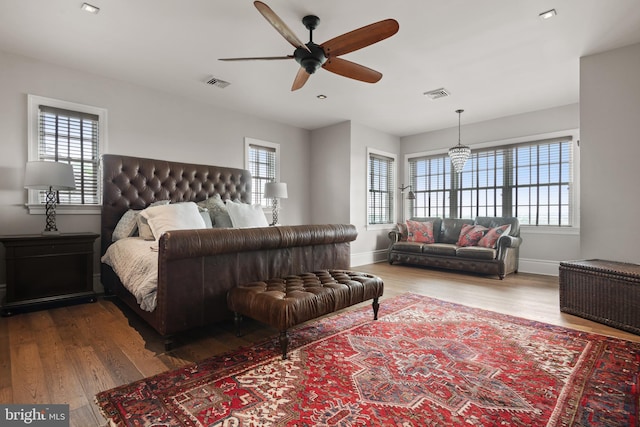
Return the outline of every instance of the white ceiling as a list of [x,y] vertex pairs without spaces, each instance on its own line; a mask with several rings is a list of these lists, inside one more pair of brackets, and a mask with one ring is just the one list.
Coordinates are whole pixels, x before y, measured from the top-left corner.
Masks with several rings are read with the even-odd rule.
[[[322,20],[312,39],[319,43],[381,19],[395,18],[401,27],[395,36],[342,57],[382,72],[384,78],[374,85],[341,77],[320,68],[300,91],[289,91],[299,65],[293,61],[221,62],[217,58],[292,55],[294,48],[272,28],[249,0],[88,0],[101,10],[96,16],[80,10],[82,0],[0,0],[0,49],[100,75],[137,84],[306,129],[313,129],[348,120],[394,135],[403,136],[458,125],[455,110],[463,107],[462,124],[579,102],[579,57],[640,42],[640,2],[636,0],[399,0],[264,0],[305,43],[310,36],[300,21],[304,15],[315,14]],[[431,101],[422,93],[443,87],[452,93],[448,98]],[[223,90],[203,83],[212,75],[232,84]],[[557,9],[557,17],[544,21],[537,14],[552,8]],[[316,95],[324,94],[329,98],[318,100]]]

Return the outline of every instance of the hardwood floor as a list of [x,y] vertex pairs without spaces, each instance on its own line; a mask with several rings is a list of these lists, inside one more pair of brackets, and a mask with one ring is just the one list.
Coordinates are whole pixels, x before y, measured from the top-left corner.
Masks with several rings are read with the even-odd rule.
[[[164,352],[162,341],[155,332],[114,299],[100,298],[96,303],[63,307],[0,318],[0,403],[69,403],[72,426],[101,426],[107,424],[92,400],[97,392],[130,382],[237,348],[276,334],[274,330],[248,319],[244,324],[244,337],[235,337],[232,322],[227,322],[184,335],[180,346],[171,352]],[[503,279],[432,270],[413,267],[380,263],[353,268],[380,276],[385,282],[385,294],[381,301],[380,315],[384,315],[384,300],[402,293],[411,292],[462,304],[526,318],[640,342],[640,337],[574,316],[559,312],[558,277],[519,273]]]

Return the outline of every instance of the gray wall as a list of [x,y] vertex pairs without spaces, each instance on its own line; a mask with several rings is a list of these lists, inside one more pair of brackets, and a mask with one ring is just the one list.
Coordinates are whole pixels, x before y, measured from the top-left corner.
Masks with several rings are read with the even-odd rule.
[[343,122],[338,124],[314,130],[311,134],[311,155],[312,161],[309,173],[311,180],[312,206],[311,219],[312,223],[349,223],[350,216],[349,185],[351,172],[349,159],[351,122]]
[[582,207],[581,250],[582,256],[587,259],[596,258],[640,263],[640,250],[638,244],[640,233],[638,226],[640,214],[640,43],[626,47],[581,58],[581,135],[582,165],[581,169],[582,193],[581,203]]
[[399,152],[400,138],[348,121],[312,131],[312,149],[311,187],[314,197],[312,204],[312,222],[317,223],[349,223],[355,225],[358,231],[358,239],[351,244],[352,262],[354,266],[367,264],[386,259],[386,251],[389,242],[387,236],[389,229],[368,229],[366,224],[367,200],[367,148],[373,148],[395,154]]

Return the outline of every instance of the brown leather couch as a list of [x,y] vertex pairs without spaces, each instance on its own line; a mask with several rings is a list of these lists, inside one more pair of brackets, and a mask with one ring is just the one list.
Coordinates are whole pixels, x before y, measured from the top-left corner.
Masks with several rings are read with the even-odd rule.
[[[435,243],[408,242],[401,231],[397,229],[388,233],[391,241],[388,251],[388,260],[390,264],[401,263],[440,268],[483,274],[490,275],[498,275],[501,280],[508,274],[518,272],[519,248],[521,242],[519,222],[517,218],[507,217],[478,217],[474,220],[470,219],[445,219],[433,217],[429,218],[410,218],[414,221],[433,221]],[[501,236],[497,242],[496,248],[487,248],[474,246],[468,247],[456,246],[463,224],[478,224],[490,229],[507,224],[512,225],[509,234]]]

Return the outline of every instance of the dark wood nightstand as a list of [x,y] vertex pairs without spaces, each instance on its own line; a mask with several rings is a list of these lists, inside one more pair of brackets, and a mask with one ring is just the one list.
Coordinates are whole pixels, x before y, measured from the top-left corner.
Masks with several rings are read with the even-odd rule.
[[65,233],[57,235],[14,235],[0,236],[0,240],[6,248],[6,296],[0,309],[0,314],[6,316],[29,309],[43,308],[56,304],[75,302],[96,302],[96,295],[93,289],[93,243],[100,235],[93,233]]

